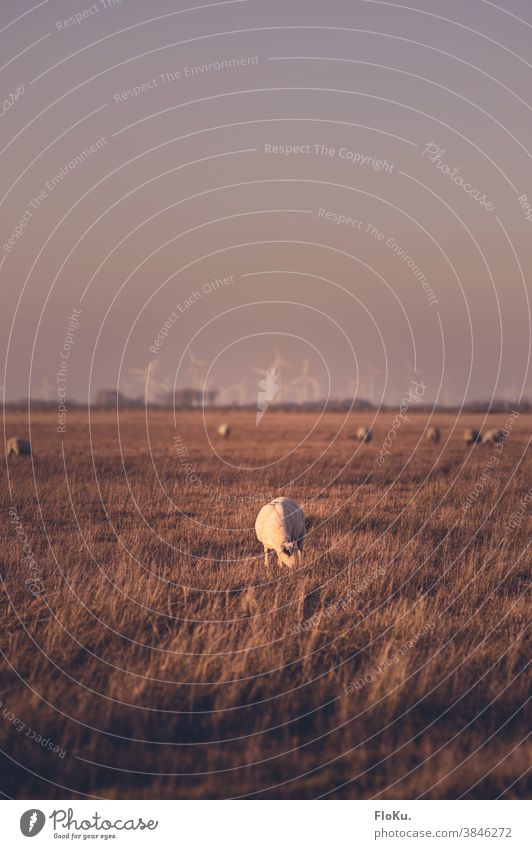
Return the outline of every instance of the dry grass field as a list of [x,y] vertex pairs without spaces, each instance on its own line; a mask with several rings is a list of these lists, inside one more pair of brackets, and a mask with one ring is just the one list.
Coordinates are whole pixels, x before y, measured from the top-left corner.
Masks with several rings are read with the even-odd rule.
[[[435,414],[432,421],[443,429],[438,446],[422,439],[428,416],[414,413],[400,427],[382,466],[376,461],[394,415],[379,414],[369,446],[350,438],[359,423],[369,423],[372,416],[270,412],[256,429],[254,413],[205,414],[193,412],[140,412],[105,413],[71,412],[62,437],[54,413],[35,413],[30,420],[35,459],[11,457],[2,487],[2,677],[0,725],[4,795],[21,798],[315,798],[513,798],[523,796],[530,755],[525,738],[530,679],[526,675],[531,487],[529,444],[532,416],[519,415],[502,449],[463,445],[463,429],[480,424],[483,416]],[[302,567],[290,573],[272,560],[268,571],[252,527],[261,505],[279,494],[296,499],[307,515],[308,531]],[[28,435],[24,413],[6,414],[6,434]],[[216,425],[225,418],[233,426],[230,439],[216,437]],[[504,415],[492,416],[486,426],[505,425]]]

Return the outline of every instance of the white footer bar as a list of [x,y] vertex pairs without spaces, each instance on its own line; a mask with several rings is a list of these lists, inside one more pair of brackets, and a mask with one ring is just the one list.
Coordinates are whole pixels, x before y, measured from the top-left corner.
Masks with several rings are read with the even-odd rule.
[[[185,847],[189,849],[226,849],[327,849],[331,847],[390,847],[416,849],[461,848],[524,849],[532,846],[530,803],[525,801],[285,801],[264,800],[236,801],[59,801],[53,800],[13,801],[3,802],[2,843],[5,847],[30,846],[38,847],[84,845],[127,847]],[[35,843],[27,842],[34,836]]]

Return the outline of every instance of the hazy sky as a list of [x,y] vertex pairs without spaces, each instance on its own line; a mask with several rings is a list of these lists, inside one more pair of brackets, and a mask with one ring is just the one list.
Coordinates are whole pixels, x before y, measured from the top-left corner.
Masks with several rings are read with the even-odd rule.
[[[426,399],[449,401],[496,396],[512,399],[531,394],[529,366],[532,199],[530,120],[532,10],[528,1],[414,0],[409,4],[355,0],[246,0],[198,5],[167,0],[75,2],[3,0],[0,7],[1,69],[1,292],[2,377],[8,400],[32,395],[56,398],[58,384],[81,402],[105,386],[140,395],[150,363],[150,396],[167,387],[202,384],[206,374],[227,400],[256,397],[260,372],[280,357],[279,372],[286,396],[346,395],[358,385],[358,394],[393,401],[401,397],[415,371],[427,386]],[[291,385],[303,373],[312,379]]]

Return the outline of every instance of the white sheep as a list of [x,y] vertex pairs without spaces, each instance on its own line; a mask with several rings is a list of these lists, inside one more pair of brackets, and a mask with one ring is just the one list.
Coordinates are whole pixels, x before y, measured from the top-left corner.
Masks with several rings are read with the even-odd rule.
[[373,435],[371,428],[364,426],[359,426],[356,431],[355,435],[355,439],[361,442],[365,442],[368,443],[372,441]]
[[504,434],[501,428],[496,428],[487,431],[482,437],[482,445],[494,445],[504,441]]
[[20,437],[11,437],[7,443],[7,454],[8,458],[13,452],[17,456],[28,456],[32,454],[30,442]]
[[432,426],[427,429],[426,435],[426,439],[436,444],[440,442],[441,438],[441,432],[439,428],[434,426]]
[[255,522],[255,531],[257,537],[264,547],[265,566],[269,566],[269,551],[274,550],[277,554],[279,561],[287,566],[292,567],[296,565],[296,561],[301,562],[303,546],[306,532],[304,514],[297,504],[291,499],[284,497],[279,497],[262,507]]
[[481,432],[474,429],[469,428],[464,431],[464,440],[468,446],[476,444],[481,442],[482,436]]
[[222,437],[223,438],[227,438],[229,437],[231,432],[231,428],[229,424],[225,423],[223,423],[218,426],[217,431],[218,435]]

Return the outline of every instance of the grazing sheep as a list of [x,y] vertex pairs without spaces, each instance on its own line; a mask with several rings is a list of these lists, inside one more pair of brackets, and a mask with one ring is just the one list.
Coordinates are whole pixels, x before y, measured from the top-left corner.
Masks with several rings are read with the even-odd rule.
[[476,444],[481,442],[482,436],[481,432],[474,429],[469,428],[464,431],[464,440],[468,446]]
[[13,437],[8,440],[7,447],[7,455],[8,457],[13,453],[18,456],[30,456],[32,453],[30,442],[20,437]]
[[494,445],[504,441],[504,434],[501,428],[496,428],[487,431],[482,437],[482,445]]
[[365,442],[368,443],[372,441],[373,435],[371,428],[368,428],[364,426],[359,426],[355,434],[355,439],[361,442]]
[[280,497],[275,499],[261,509],[256,519],[255,530],[257,537],[264,547],[265,566],[269,566],[269,550],[276,551],[279,561],[287,566],[292,567],[296,565],[296,553],[298,562],[301,562],[304,539],[306,532],[304,514],[297,504],[291,499],[284,497]]
[[441,430],[437,427],[428,427],[426,434],[426,439],[436,444],[440,442],[441,438]]
[[222,437],[223,438],[227,438],[229,437],[231,432],[231,428],[229,424],[225,423],[223,423],[218,426],[217,431],[218,435]]

